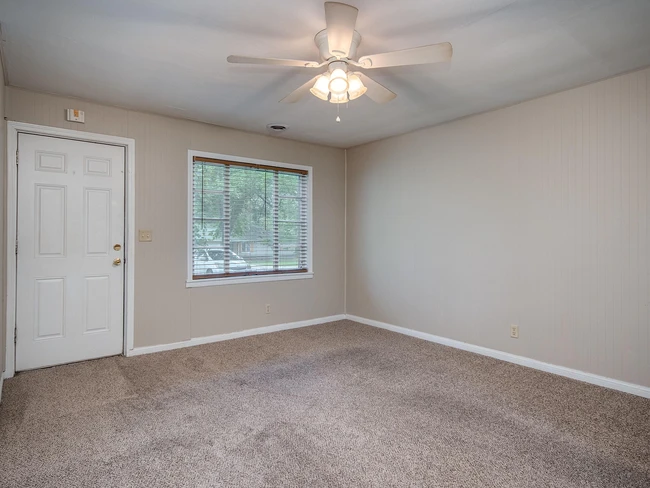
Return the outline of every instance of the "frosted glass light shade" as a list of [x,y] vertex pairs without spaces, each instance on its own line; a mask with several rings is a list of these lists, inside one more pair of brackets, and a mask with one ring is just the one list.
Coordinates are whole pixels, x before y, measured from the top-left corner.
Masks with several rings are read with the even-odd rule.
[[354,100],[363,95],[367,91],[367,87],[364,86],[360,78],[355,74],[353,74],[348,77],[349,87],[348,91],[350,100]]
[[311,93],[320,99],[327,101],[328,100],[329,90],[328,86],[330,81],[328,75],[321,75],[317,80],[314,85],[310,90]]
[[349,101],[347,92],[343,92],[345,93],[338,94],[332,93],[329,101],[336,104],[341,103],[345,103]]
[[330,76],[329,85],[329,90],[334,94],[341,94],[347,91],[349,86],[346,72],[342,69],[338,68],[333,70]]

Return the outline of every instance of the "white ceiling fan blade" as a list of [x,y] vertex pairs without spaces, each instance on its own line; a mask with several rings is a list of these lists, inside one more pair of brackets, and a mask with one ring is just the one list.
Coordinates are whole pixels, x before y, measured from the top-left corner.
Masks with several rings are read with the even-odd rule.
[[228,63],[243,64],[250,64],[273,65],[279,66],[302,67],[306,67],[310,68],[315,67],[319,67],[320,63],[309,61],[272,58],[264,58],[241,56],[232,55],[227,58]]
[[447,62],[451,60],[453,51],[452,46],[449,42],[385,53],[364,56],[359,59],[359,64],[365,69],[399,66]]
[[298,101],[309,92],[310,89],[321,75],[319,74],[301,86],[297,89],[281,100],[280,99],[280,103],[294,103]]
[[366,86],[367,90],[365,94],[372,100],[377,103],[383,104],[388,102],[394,99],[397,95],[379,83],[373,80],[365,74],[361,73],[356,73],[360,78],[363,84]]
[[325,2],[325,10],[327,34],[329,49],[330,53],[339,57],[348,57],[352,42],[358,13],[358,9],[354,7],[338,2]]

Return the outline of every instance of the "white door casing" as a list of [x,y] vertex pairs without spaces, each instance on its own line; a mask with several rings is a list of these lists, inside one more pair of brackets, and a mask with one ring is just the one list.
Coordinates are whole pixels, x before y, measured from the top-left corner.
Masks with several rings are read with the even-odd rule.
[[[123,351],[124,331],[124,221],[125,147],[21,133],[18,137],[19,162],[18,173],[16,316],[16,371],[30,369],[118,354]],[[113,264],[116,258],[123,262]]]

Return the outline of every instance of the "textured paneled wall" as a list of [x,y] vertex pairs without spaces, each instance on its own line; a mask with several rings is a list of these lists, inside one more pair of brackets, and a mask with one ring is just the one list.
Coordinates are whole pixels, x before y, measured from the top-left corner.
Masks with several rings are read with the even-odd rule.
[[[650,387],[649,258],[650,174],[649,161],[650,70],[644,70],[510,107],[348,150],[347,312],[353,314]],[[509,324],[520,325],[520,339],[509,338]]]
[[[344,238],[344,155],[342,150],[259,135],[194,122],[131,111],[17,89],[9,87],[7,101],[7,117],[11,120],[135,138],[136,144],[136,228],[153,230],[153,242],[136,244],[135,289],[135,346],[142,346],[170,343],[205,336],[276,324],[303,320],[343,313],[344,264],[342,259]],[[314,166],[313,204],[314,220],[314,279],[304,280],[222,286],[189,289],[185,288],[187,240],[187,149],[192,149]],[[82,125],[64,122],[64,108],[78,108],[86,111],[86,123]],[[265,315],[265,303],[272,304],[272,314]]]
[[[6,206],[4,205],[7,167],[6,162],[6,123],[4,119],[5,111],[5,103],[6,89],[4,85],[4,68],[0,60],[0,162],[2,162],[2,170],[0,170],[0,202],[3,202],[0,213],[0,221],[2,222],[0,229],[4,229],[5,215],[5,210]],[[5,367],[5,339],[6,335],[5,322],[5,283],[6,279],[5,272],[6,267],[5,244],[4,233],[1,233],[0,246],[0,371],[4,371]]]

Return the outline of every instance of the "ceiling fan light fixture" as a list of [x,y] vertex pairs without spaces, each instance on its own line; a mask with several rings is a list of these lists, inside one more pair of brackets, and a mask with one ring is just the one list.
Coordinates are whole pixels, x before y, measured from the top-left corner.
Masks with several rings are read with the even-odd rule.
[[342,103],[346,103],[349,101],[348,94],[347,92],[342,92],[344,93],[340,94],[331,93],[330,99],[330,103],[338,104]]
[[319,51],[319,61],[244,56],[232,55],[227,57],[228,63],[297,67],[308,69],[319,69],[326,66],[328,72],[324,74],[317,74],[279,101],[283,103],[294,103],[300,100],[309,92],[321,100],[339,103],[359,98],[365,94],[374,102],[382,104],[392,101],[397,95],[362,72],[352,73],[355,68],[372,69],[450,62],[453,54],[453,47],[448,41],[440,43],[358,57],[357,52],[362,36],[356,29],[358,8],[338,1],[326,0],[324,5],[325,9],[325,27],[315,35],[314,41]]
[[318,78],[314,85],[310,90],[312,94],[322,100],[327,101],[329,93],[329,83],[330,81],[328,76],[324,74]]
[[328,87],[332,94],[341,95],[348,91],[349,86],[347,74],[344,70],[340,68],[335,68],[331,73]]
[[349,100],[355,100],[361,96],[367,91],[367,87],[364,86],[360,78],[355,74],[353,74],[348,77],[349,89],[348,87]]

